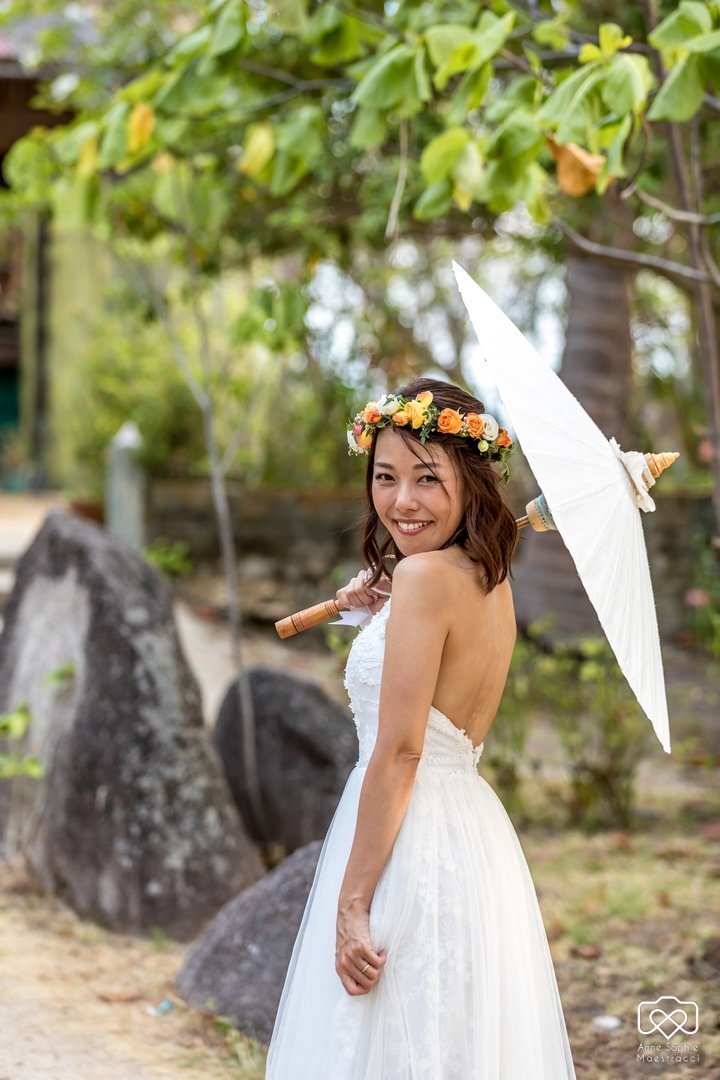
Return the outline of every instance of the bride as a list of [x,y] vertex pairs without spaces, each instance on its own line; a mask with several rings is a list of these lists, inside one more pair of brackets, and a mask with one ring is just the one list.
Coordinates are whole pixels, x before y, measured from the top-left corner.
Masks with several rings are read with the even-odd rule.
[[351,649],[344,676],[359,737],[359,760],[349,777],[324,842],[285,981],[268,1053],[267,1080],[567,1080],[575,1075],[556,978],[534,886],[517,835],[498,797],[476,768],[506,683],[516,632],[509,574],[518,532],[492,462],[504,462],[513,442],[480,402],[454,384],[420,378],[360,411],[348,431],[350,449],[367,456],[368,511],[362,552],[369,567],[336,592],[340,606],[365,611],[364,624]]

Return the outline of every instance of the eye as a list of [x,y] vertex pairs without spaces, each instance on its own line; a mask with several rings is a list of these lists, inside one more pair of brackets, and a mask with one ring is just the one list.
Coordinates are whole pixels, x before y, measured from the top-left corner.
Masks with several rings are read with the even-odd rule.
[[378,481],[391,480],[393,479],[391,475],[386,473],[380,473],[375,475],[375,480]]
[[428,480],[433,483],[437,483],[438,481],[437,477],[436,477],[431,474],[425,474],[419,479],[424,480]]

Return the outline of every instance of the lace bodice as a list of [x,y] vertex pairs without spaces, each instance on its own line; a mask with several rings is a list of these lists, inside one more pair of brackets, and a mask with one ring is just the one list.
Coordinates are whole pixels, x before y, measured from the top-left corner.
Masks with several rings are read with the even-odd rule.
[[[358,633],[351,648],[345,669],[344,684],[348,693],[359,740],[359,766],[366,766],[373,751],[378,729],[379,703],[385,647],[385,630],[391,602],[389,598],[384,605]],[[421,761],[422,766],[452,773],[475,773],[484,744],[475,747],[467,734],[435,707],[431,705]]]

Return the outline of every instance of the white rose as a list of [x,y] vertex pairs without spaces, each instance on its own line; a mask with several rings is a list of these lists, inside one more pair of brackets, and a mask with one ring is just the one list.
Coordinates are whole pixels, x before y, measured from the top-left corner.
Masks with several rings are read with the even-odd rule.
[[499,425],[493,416],[489,414],[484,413],[480,416],[484,422],[483,438],[489,442],[495,441],[499,433]]
[[352,431],[348,429],[347,434],[347,440],[349,448],[352,452],[357,453],[361,453],[360,447],[358,445],[354,435]]
[[379,405],[379,410],[383,416],[392,416],[400,407],[399,401],[393,397],[384,395],[380,400]]

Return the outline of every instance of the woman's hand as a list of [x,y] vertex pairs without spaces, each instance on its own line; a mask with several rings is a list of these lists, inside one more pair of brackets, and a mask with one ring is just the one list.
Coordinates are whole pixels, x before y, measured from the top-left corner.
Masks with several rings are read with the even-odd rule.
[[391,580],[383,574],[375,585],[369,588],[364,583],[371,577],[372,571],[369,569],[361,571],[345,586],[336,591],[336,600],[340,608],[368,607],[373,614],[382,608],[391,590]]
[[360,908],[345,910],[341,906],[338,910],[336,944],[336,971],[347,993],[352,996],[358,996],[368,993],[377,983],[387,958],[386,950],[381,949],[379,953],[374,951],[371,944],[369,926],[369,912]]

